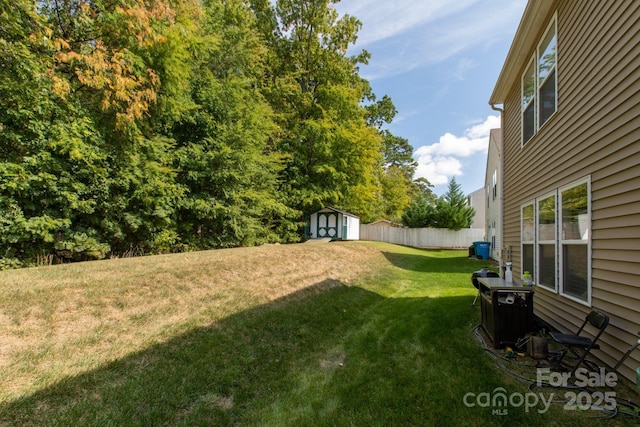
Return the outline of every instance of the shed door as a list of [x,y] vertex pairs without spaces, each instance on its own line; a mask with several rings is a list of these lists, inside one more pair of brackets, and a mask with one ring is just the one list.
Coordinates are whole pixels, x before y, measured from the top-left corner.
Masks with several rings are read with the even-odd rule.
[[318,215],[318,223],[317,236],[320,238],[336,238],[338,234],[338,217],[337,213],[333,212],[319,212]]
[[348,238],[348,220],[347,216],[343,216],[343,223],[342,236],[342,240],[347,240]]

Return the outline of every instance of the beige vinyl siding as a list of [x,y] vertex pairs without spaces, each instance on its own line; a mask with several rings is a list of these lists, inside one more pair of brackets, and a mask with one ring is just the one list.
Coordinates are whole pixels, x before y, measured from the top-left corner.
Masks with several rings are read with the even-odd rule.
[[[602,350],[594,353],[610,366],[614,365],[638,338],[636,334],[640,331],[640,125],[638,121],[640,114],[640,2],[614,1],[562,0],[557,2],[529,46],[531,54],[553,16],[557,11],[557,82],[558,88],[557,111],[525,145],[521,146],[520,127],[520,80],[513,86],[504,100],[503,132],[504,168],[504,246],[511,247],[515,278],[521,274],[520,243],[520,206],[579,179],[589,176],[591,180],[592,236],[591,248],[592,308],[538,287],[535,297],[535,313],[550,324],[563,331],[575,331],[591,308],[605,311],[611,318],[611,324],[602,339]],[[632,354],[620,371],[630,379],[635,380],[635,367],[640,366],[640,350]],[[523,62],[519,68],[509,71],[520,77],[528,63]]]

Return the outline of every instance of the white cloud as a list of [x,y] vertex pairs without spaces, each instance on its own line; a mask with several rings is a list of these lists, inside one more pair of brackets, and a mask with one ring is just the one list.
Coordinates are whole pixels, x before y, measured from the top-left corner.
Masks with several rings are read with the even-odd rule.
[[359,33],[358,46],[365,46],[371,43],[399,35],[411,29],[458,13],[468,8],[480,0],[443,0],[433,1],[397,0],[393,1],[369,0],[347,0],[336,5],[336,9],[342,14],[346,13],[359,19],[364,25]]
[[464,80],[466,73],[476,67],[476,65],[472,59],[468,58],[461,58],[458,62],[454,71],[451,76],[452,79],[457,80]]
[[[465,50],[486,48],[501,38],[511,38],[519,21],[526,0],[509,1],[499,0],[432,0],[426,1],[404,0],[351,0],[336,4],[336,9],[342,14],[347,13],[358,18],[363,24],[355,48],[356,52],[364,48],[369,50],[373,55],[369,65],[362,68],[362,76],[370,80],[397,75],[408,71],[442,62]],[[458,64],[464,66],[470,64]]]
[[462,163],[460,159],[478,155],[486,155],[490,130],[500,127],[500,116],[488,116],[484,122],[474,125],[465,130],[463,136],[456,136],[450,133],[446,133],[439,138],[439,142],[417,148],[414,152],[414,157],[418,164],[416,172],[416,178],[423,177],[434,185],[447,184],[451,177],[463,175]]

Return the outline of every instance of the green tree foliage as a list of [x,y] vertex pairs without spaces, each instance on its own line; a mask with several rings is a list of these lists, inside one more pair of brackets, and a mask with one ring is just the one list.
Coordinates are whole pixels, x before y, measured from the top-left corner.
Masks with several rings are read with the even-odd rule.
[[402,224],[410,228],[420,228],[427,227],[428,219],[434,206],[428,202],[422,194],[419,194],[413,197],[409,205],[403,213],[401,218]]
[[[69,0],[43,2],[43,12],[49,19],[56,47],[54,75],[66,104],[82,112],[91,122],[90,128],[94,138],[81,140],[85,146],[98,151],[99,163],[83,158],[99,168],[100,176],[104,177],[96,203],[96,210],[86,217],[74,219],[62,235],[66,236],[84,228],[117,252],[135,246],[151,252],[167,251],[177,240],[174,221],[176,210],[185,191],[175,180],[175,172],[172,168],[174,140],[154,128],[151,116],[161,118],[174,110],[176,105],[159,94],[170,94],[179,100],[178,76],[185,76],[184,59],[188,57],[184,45],[190,42],[189,24],[193,14],[187,2],[180,3],[181,8],[173,8],[166,2],[159,0],[147,3],[140,0],[97,1]],[[178,42],[176,32],[184,36],[184,44]],[[63,137],[60,146],[68,145],[68,139]],[[63,236],[62,244],[66,250],[69,245]]]
[[380,204],[382,207],[382,216],[394,220],[399,220],[404,210],[409,206],[411,199],[411,194],[413,187],[413,177],[418,164],[413,159],[413,148],[409,143],[407,139],[392,135],[388,130],[383,130],[381,134],[383,138],[383,155],[384,161],[380,179],[382,195],[382,200]]
[[20,0],[0,3],[0,156],[0,268],[32,263],[39,257],[51,255],[78,260],[97,259],[128,252],[146,253],[297,241],[304,212],[330,204],[359,214],[364,221],[398,215],[408,203],[414,166],[409,142],[380,129],[384,123],[390,123],[397,111],[387,96],[377,101],[367,81],[358,76],[358,65],[368,61],[367,51],[348,58],[347,49],[355,40],[361,23],[352,16],[338,17],[331,0],[280,0],[275,6],[268,0]]
[[367,122],[367,111],[361,104],[370,94],[370,86],[358,74],[357,63],[366,60],[367,53],[351,58],[346,56],[347,47],[355,41],[360,22],[352,16],[339,17],[332,5],[336,1],[322,0],[279,0],[274,11],[279,20],[271,19],[266,4],[256,5],[263,26],[262,31],[272,44],[275,55],[270,56],[268,75],[264,91],[275,113],[276,121],[282,131],[275,147],[287,160],[281,176],[281,191],[291,207],[307,212],[330,204],[352,211],[365,219],[374,217],[377,207],[379,188],[377,177],[381,156],[381,139],[376,129]]
[[445,228],[453,230],[457,230],[470,227],[475,214],[475,210],[467,205],[466,198],[454,176],[449,183],[448,189],[446,193],[440,197],[432,201],[423,193],[418,193],[412,200],[411,204],[405,211],[402,216],[402,221],[404,225],[413,228],[429,227],[430,228]]
[[432,190],[433,186],[425,177],[421,177],[413,180],[411,188],[411,194],[415,196],[422,195],[428,202],[435,203],[437,197]]
[[458,230],[470,227],[476,211],[471,207],[467,205],[467,199],[465,195],[462,191],[461,187],[453,177],[449,183],[447,192],[440,198],[437,206],[438,210],[441,214],[440,220],[438,224],[438,228],[448,228],[454,230]]
[[377,129],[382,139],[382,163],[379,169],[379,182],[380,188],[377,217],[398,221],[404,210],[409,206],[413,186],[412,181],[417,165],[413,158],[413,148],[407,139],[395,136],[390,131],[381,128],[387,123],[391,123],[397,112],[390,98],[385,95],[380,101],[375,101],[375,97],[372,93],[369,97],[373,102],[366,107],[367,113],[367,123]]
[[109,249],[107,245],[95,239],[94,234],[84,222],[71,229],[75,219],[93,214],[96,208],[96,195],[100,190],[104,175],[102,171],[104,157],[94,145],[98,143],[92,121],[82,109],[65,102],[66,86],[55,74],[57,48],[53,30],[47,25],[45,17],[36,12],[34,2],[19,1],[9,7],[5,1],[0,8],[1,23],[0,28],[0,97],[3,101],[3,107],[0,111],[0,151],[2,158],[0,164],[0,256],[7,260],[32,258],[46,247],[48,252],[55,248],[60,249],[65,238],[70,246],[74,244],[87,256],[103,256]]
[[207,19],[203,24],[199,54],[194,66],[191,96],[197,107],[190,116],[175,124],[173,133],[181,143],[176,152],[179,180],[187,189],[189,196],[183,203],[179,213],[179,229],[184,241],[199,247],[225,247],[294,239],[296,228],[293,219],[300,214],[277,199],[277,177],[282,167],[281,157],[270,149],[269,144],[277,130],[271,109],[257,88],[257,80],[261,74],[261,62],[266,50],[252,28],[252,16],[240,1],[226,1],[212,0],[207,5]]

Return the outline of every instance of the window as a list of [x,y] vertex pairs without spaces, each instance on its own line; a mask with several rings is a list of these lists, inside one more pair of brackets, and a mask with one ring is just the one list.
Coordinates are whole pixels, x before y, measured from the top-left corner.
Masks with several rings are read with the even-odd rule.
[[522,258],[522,272],[527,271],[531,273],[535,283],[537,275],[535,273],[534,262],[535,258],[534,254],[535,240],[535,228],[534,205],[534,201],[521,208],[521,234],[522,252],[521,250]]
[[535,104],[535,81],[535,69],[533,59],[523,77],[522,90],[522,133],[523,143],[528,142],[535,133],[536,129]]
[[497,170],[498,169],[494,170],[492,178],[493,199],[494,201],[497,196]]
[[589,305],[591,300],[590,231],[591,233],[590,179],[587,177],[521,206],[521,242],[522,270],[531,272],[535,283],[545,288],[569,298]]
[[496,225],[495,220],[492,224],[491,229],[491,249],[492,247],[495,251],[496,245]]
[[590,265],[589,246],[590,220],[589,183],[586,181],[560,190],[561,220],[560,250],[561,262],[561,292],[565,295],[590,303]]
[[551,24],[545,37],[538,48],[538,71],[539,127],[543,125],[556,110],[556,29],[554,20]]
[[556,290],[556,198],[555,193],[537,201],[537,260],[538,272],[537,276],[539,284],[553,290]]
[[522,133],[522,145],[526,144],[535,134],[540,127],[555,113],[557,106],[557,86],[556,72],[557,52],[556,21],[555,16],[538,46],[522,77],[522,103],[521,107]]

